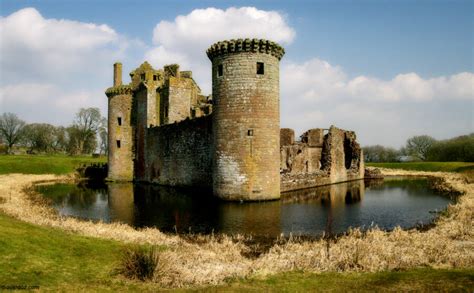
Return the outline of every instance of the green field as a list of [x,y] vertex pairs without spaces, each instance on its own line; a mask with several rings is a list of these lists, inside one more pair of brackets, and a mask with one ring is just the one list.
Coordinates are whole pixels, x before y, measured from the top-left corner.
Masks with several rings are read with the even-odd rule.
[[[10,286],[39,286],[41,290],[56,291],[154,291],[160,288],[156,283],[127,280],[116,272],[122,252],[127,245],[119,242],[75,235],[61,230],[36,226],[13,219],[0,213],[0,269],[0,289]],[[426,268],[401,272],[365,273],[327,273],[319,274],[299,272],[282,273],[263,279],[246,279],[230,280],[228,284],[214,287],[200,288],[191,288],[191,290],[207,291],[306,291],[310,290],[329,291],[345,291],[349,288],[353,291],[379,291],[383,290],[404,291],[436,291],[471,290],[474,285],[474,269],[457,270],[435,270]]]
[[78,156],[56,155],[0,155],[0,174],[16,173],[31,174],[67,174],[75,171],[76,168],[84,164],[99,163],[104,163],[108,160],[104,156],[97,158],[92,158],[92,156]]
[[421,171],[432,171],[455,172],[461,172],[470,171],[474,170],[474,162],[404,162],[402,163],[366,163],[366,166],[383,168],[396,169],[412,170]]

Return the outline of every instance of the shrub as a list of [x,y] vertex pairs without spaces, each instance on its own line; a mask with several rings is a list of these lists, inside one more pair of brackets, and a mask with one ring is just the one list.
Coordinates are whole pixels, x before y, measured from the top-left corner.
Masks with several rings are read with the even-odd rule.
[[159,254],[158,250],[154,247],[146,246],[134,246],[128,248],[124,250],[121,261],[119,272],[126,277],[131,279],[148,280],[153,278],[154,273],[157,268],[159,264]]

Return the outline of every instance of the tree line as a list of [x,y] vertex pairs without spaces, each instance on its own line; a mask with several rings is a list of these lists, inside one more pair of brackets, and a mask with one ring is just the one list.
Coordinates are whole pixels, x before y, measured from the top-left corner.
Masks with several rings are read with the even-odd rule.
[[76,114],[72,124],[66,127],[62,126],[56,126],[45,123],[34,123],[28,124],[13,113],[3,113],[0,117],[0,147],[6,153],[12,153],[15,146],[18,147],[26,148],[27,153],[66,153],[72,155],[85,154],[89,154],[97,152],[105,154],[107,151],[107,119],[102,116],[98,108],[81,108]]
[[415,136],[408,139],[404,147],[398,149],[376,145],[363,147],[365,162],[389,162],[412,161],[453,161],[474,162],[474,133],[470,134],[456,137],[444,140],[437,140],[430,136],[426,135]]

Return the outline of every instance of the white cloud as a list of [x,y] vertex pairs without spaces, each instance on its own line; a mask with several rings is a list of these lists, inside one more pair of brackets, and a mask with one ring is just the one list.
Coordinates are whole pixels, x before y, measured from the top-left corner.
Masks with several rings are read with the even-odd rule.
[[[342,68],[318,59],[312,59],[302,63],[284,62],[281,67],[281,101],[282,127],[292,127],[299,133],[311,127],[327,127],[332,124],[345,128],[356,130],[364,144],[383,144],[399,146],[411,135],[428,134],[440,137],[447,137],[474,131],[474,73],[464,72],[449,76],[425,79],[415,73],[399,74],[389,81],[365,76],[349,78]],[[318,115],[312,115],[317,110]],[[449,133],[454,130],[458,133]]]
[[18,80],[44,80],[54,78],[60,79],[67,78],[69,74],[82,72],[97,68],[101,65],[110,65],[113,59],[120,57],[128,44],[126,40],[118,34],[110,27],[104,24],[94,24],[62,19],[46,19],[34,8],[25,8],[0,19],[0,34],[1,38],[0,47],[0,65],[4,82],[14,82]]
[[155,47],[146,52],[145,58],[157,68],[161,68],[164,64],[177,63],[184,69],[194,71],[194,76],[205,93],[210,93],[211,86],[210,75],[210,63],[204,52],[215,42],[227,39],[238,38],[265,38],[283,44],[288,44],[292,42],[295,36],[295,31],[288,25],[284,15],[278,12],[259,10],[253,7],[236,8],[232,7],[225,10],[213,8],[197,9],[186,15],[179,15],[172,21],[162,21],[157,24],[153,33],[153,42]]
[[13,112],[26,121],[30,123],[35,122],[42,122],[60,125],[69,125],[72,121],[76,112],[82,107],[99,107],[103,115],[106,115],[106,111],[107,98],[99,98],[103,95],[102,90],[91,91],[85,90],[73,91],[65,90],[53,84],[33,83],[19,83],[0,87],[0,105],[2,105],[2,112]]
[[106,114],[107,98],[103,92],[112,82],[112,63],[125,56],[126,50],[140,46],[139,41],[126,39],[108,25],[81,22],[72,20],[62,19],[45,18],[34,8],[24,8],[4,17],[0,17],[0,112],[15,112],[23,119],[29,122],[45,122],[65,125],[69,124],[80,107],[100,107],[103,114]]

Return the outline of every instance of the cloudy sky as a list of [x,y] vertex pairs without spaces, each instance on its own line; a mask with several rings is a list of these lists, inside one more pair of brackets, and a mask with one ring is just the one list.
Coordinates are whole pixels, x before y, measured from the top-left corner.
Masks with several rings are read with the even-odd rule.
[[210,62],[204,52],[215,41],[233,38],[267,38],[279,43],[287,50],[281,64],[281,126],[294,128],[298,134],[309,128],[336,126],[356,131],[363,145],[380,144],[399,148],[412,135],[428,134],[441,139],[474,132],[474,1],[237,1],[152,1],[20,1],[0,0],[0,112],[14,112],[28,122],[45,122],[57,125],[68,125],[79,107],[99,107],[105,115],[107,102],[104,90],[112,84],[112,64],[120,60],[124,66],[124,80],[129,81],[128,73],[146,59],[157,68],[169,63],[180,63],[182,70],[192,70],[204,93],[210,95],[211,83]]

